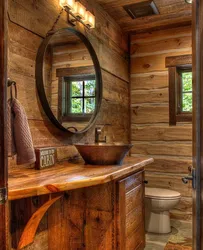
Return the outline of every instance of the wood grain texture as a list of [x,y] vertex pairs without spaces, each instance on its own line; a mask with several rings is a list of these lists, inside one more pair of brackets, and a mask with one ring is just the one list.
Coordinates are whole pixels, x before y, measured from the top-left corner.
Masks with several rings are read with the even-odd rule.
[[143,44],[135,42],[135,43],[131,45],[131,56],[135,57],[139,57],[147,55],[151,55],[162,54],[171,52],[177,52],[179,53],[186,50],[186,52],[190,46],[191,48],[192,44],[191,37],[187,35],[182,37],[176,38],[170,38],[157,41],[150,41],[148,42],[147,38],[146,40]]
[[86,214],[86,220],[87,224],[85,228],[86,249],[95,250],[93,249],[103,250],[107,249],[111,250],[114,247],[112,238],[113,230],[113,216],[112,212],[101,211],[97,210],[91,210],[87,209]]
[[52,204],[54,204],[57,200],[61,198],[61,195],[58,196],[48,201],[34,213],[26,225],[21,237],[18,245],[17,250],[21,249],[32,243],[34,240],[35,235],[40,222],[42,219],[44,215]]
[[132,105],[131,112],[131,123],[133,124],[137,124],[162,123],[167,123],[169,119],[168,117],[169,109],[168,111],[168,106],[164,105],[151,105],[147,104],[145,105]]
[[[145,169],[148,172],[156,172],[165,173],[178,174],[186,175],[190,173],[190,169],[192,165],[192,161],[191,157],[180,157],[164,155],[149,155],[154,158],[154,162],[149,165],[146,166]],[[144,156],[142,155],[133,154],[131,155],[135,157],[138,156]]]
[[169,87],[168,86],[168,72],[164,71],[159,71],[161,72],[154,72],[142,74],[131,74],[131,91],[140,90],[155,90],[165,88]]
[[93,66],[82,66],[80,67],[64,68],[60,68],[56,70],[56,76],[59,77],[75,75],[91,74],[95,74],[95,70]]
[[189,55],[184,55],[172,57],[171,56],[166,58],[166,67],[175,67],[179,65],[192,65],[192,56],[191,54]]
[[141,222],[142,224],[142,220],[144,217],[143,212],[143,208],[142,206],[138,206],[138,207],[130,212],[126,217],[126,236],[129,237],[133,232],[140,224]]
[[132,130],[132,140],[137,141],[191,141],[192,139],[192,125],[190,124],[184,124],[175,126],[171,126],[171,127],[166,124],[154,124],[138,125],[132,124],[131,128]]
[[[143,182],[144,180],[144,176],[143,172],[141,172],[128,177],[122,180],[117,182],[117,188],[119,195],[117,198],[117,206],[116,210],[117,218],[117,244],[118,244],[116,249],[122,250],[123,249],[129,250],[132,249],[137,249],[138,245],[145,244],[144,220],[144,186]],[[143,249],[145,248],[140,248]]]
[[127,193],[126,194],[126,214],[128,214],[134,210],[134,208],[137,208],[140,204],[143,198],[143,187],[144,186],[140,185],[131,190]]
[[144,166],[148,164],[153,162],[153,158],[141,158],[127,157],[124,162],[123,166],[98,166],[94,167],[89,165],[85,165],[83,162],[77,163],[72,163],[64,162],[57,164],[52,168],[46,169],[40,171],[32,169],[12,169],[9,173],[9,200],[19,199],[32,196],[58,192],[63,191],[79,188],[92,186],[105,183],[110,181],[115,180],[136,171],[142,170]]
[[[143,181],[144,179],[143,170],[129,175],[123,179],[119,179],[119,182],[113,181],[100,185],[70,190],[63,193],[48,195],[44,195],[44,202],[41,206],[37,201],[36,211],[26,210],[27,207],[33,206],[31,198],[23,199],[12,201],[16,206],[21,208],[21,214],[26,211],[26,215],[35,213],[30,220],[34,219],[33,225],[37,224],[38,216],[34,217],[38,213],[44,209],[49,202],[56,200],[47,211],[47,216],[43,217],[46,226],[39,230],[33,243],[22,249],[25,250],[34,250],[41,249],[46,250],[77,249],[100,250],[109,250],[117,249],[121,239],[120,232],[117,227],[120,226],[121,219],[127,222],[122,226],[124,247],[120,249],[135,249],[127,247],[128,242],[125,237],[130,238],[130,244],[135,245],[144,244],[144,230],[143,232],[144,219],[143,214],[144,196],[139,195],[143,190],[144,185]],[[133,198],[137,205],[130,208],[127,204],[127,198],[129,193],[134,192],[137,188],[142,191],[138,192],[138,196]],[[13,213],[11,217],[17,224],[21,224],[21,218]],[[117,207],[129,208],[129,213],[125,213]],[[20,211],[19,209],[16,213]]]
[[138,57],[131,57],[131,72],[132,74],[141,73],[147,73],[157,71],[162,71],[167,70],[166,66],[165,65],[165,58],[171,56],[176,56],[181,54],[186,55],[191,53],[191,49],[189,47],[187,50],[179,52],[180,51],[174,52],[169,52],[153,55],[149,55]]
[[[162,188],[178,189],[183,198],[191,198],[191,191],[189,185],[183,185],[180,177],[188,174],[188,169],[192,163],[192,124],[188,121],[177,122],[175,126],[169,126],[169,111],[172,105],[169,106],[169,77],[165,62],[166,59],[168,64],[172,65],[171,56],[176,55],[176,59],[187,58],[191,61],[191,56],[188,57],[187,50],[191,53],[192,41],[191,26],[186,26],[158,31],[154,31],[131,35],[131,104],[131,139],[134,146],[131,151],[133,156],[143,156],[147,155],[154,158],[154,162],[150,165],[146,167],[146,178],[151,186],[158,186]],[[191,203],[185,202],[184,206],[181,204],[171,211],[173,218],[179,220],[191,220]],[[186,215],[180,207],[184,207],[187,212]],[[174,93],[170,92],[172,97],[175,98]]]
[[150,31],[142,33],[136,34],[131,34],[131,44],[135,44],[135,43],[139,44],[153,42],[158,41],[156,42],[165,40],[166,41],[169,39],[176,38],[178,39],[184,37],[189,37],[189,39],[191,39],[192,33],[192,29],[191,25],[187,25],[189,26],[177,27],[169,29],[164,29],[154,32]]
[[193,44],[193,48],[192,59],[193,63],[192,72],[194,86],[193,99],[193,158],[192,156],[193,164],[194,169],[195,167],[196,179],[196,190],[197,191],[193,190],[193,229],[193,243],[192,248],[196,250],[203,247],[202,237],[203,227],[202,218],[198,211],[202,211],[202,168],[203,170],[202,155],[203,155],[202,148],[203,143],[202,138],[202,125],[203,97],[203,89],[202,83],[203,79],[202,68],[202,53],[203,49],[202,42],[202,36],[201,36],[203,28],[202,22],[203,12],[203,2],[198,0],[193,3],[193,24],[192,28],[193,34],[192,38]]
[[[31,197],[10,202],[10,213],[11,233],[11,246],[16,249],[18,246],[20,239],[25,228],[25,227],[33,214],[45,203],[49,200],[49,196],[47,195],[43,195],[39,197]],[[39,225],[37,230],[37,234],[43,231],[47,228],[46,216],[44,216]]]
[[191,158],[192,152],[192,142],[174,142],[176,141],[170,142],[136,142],[132,141],[132,142],[134,145],[131,151],[133,153],[147,155],[147,154],[154,155],[162,155],[181,156],[190,156]]
[[[8,234],[8,211],[7,196],[8,174],[7,143],[7,111],[6,113],[7,108],[6,104],[7,96],[7,53],[8,31],[8,25],[7,12],[8,4],[7,0],[2,0],[0,3],[0,189],[2,189],[1,195],[0,214],[0,249],[5,250],[9,249]],[[6,195],[4,198],[4,194]]]
[[186,175],[190,173],[189,168],[191,168],[192,164],[192,162],[191,157],[177,157],[179,158],[172,156],[153,156],[154,160],[154,162],[148,166],[146,168],[147,171],[154,172],[159,172],[166,173],[167,170],[167,173],[177,174],[181,174]]
[[176,125],[176,121],[177,105],[177,96],[176,98],[177,93],[176,80],[177,76],[177,72],[176,67],[170,67],[168,72],[169,76],[169,125]]
[[128,235],[126,242],[127,240],[126,248],[127,250],[134,249],[144,249],[145,239],[145,234],[144,223],[141,223],[135,231],[129,236]]
[[163,88],[165,89],[151,90],[148,91],[144,90],[145,91],[141,90],[131,91],[131,102],[132,104],[147,103],[167,103],[169,102],[168,93],[168,88]]
[[122,6],[143,2],[145,0],[115,0],[111,1],[107,0],[95,0],[101,4],[104,9],[115,19],[118,20],[119,25],[123,28],[124,31],[137,31],[135,32],[145,31],[148,29],[158,28],[162,28],[167,27],[172,25],[177,26],[183,25],[187,22],[191,23],[192,16],[191,7],[184,2],[180,0],[169,0],[171,1],[163,0],[154,0],[154,4],[155,3],[160,13],[159,15],[148,16],[140,18],[132,19],[127,13]]

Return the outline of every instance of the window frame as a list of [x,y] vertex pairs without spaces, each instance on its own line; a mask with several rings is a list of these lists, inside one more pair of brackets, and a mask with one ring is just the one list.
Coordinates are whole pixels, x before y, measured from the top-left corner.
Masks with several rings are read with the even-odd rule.
[[[92,116],[92,113],[88,114],[80,113],[82,114],[76,113],[72,113],[70,112],[71,108],[71,102],[72,98],[81,99],[82,97],[83,101],[83,107],[85,98],[94,98],[95,100],[95,107],[96,105],[96,83],[95,84],[95,95],[93,96],[91,96],[85,97],[84,92],[84,82],[88,80],[94,80],[96,81],[96,79],[95,75],[89,74],[90,75],[77,76],[77,75],[69,77],[63,77],[62,81],[62,85],[65,81],[66,87],[66,94],[67,106],[66,113],[64,116],[62,110],[62,95],[61,98],[61,111],[60,118],[62,122],[75,121],[89,121]],[[71,82],[73,81],[79,81],[83,82],[83,95],[81,96],[75,97],[71,97]]]
[[[192,111],[184,111],[182,110],[183,104],[182,100],[183,100],[183,82],[181,75],[181,74],[187,72],[191,72],[192,74],[192,67],[190,66],[186,66],[188,67],[178,67],[177,70],[178,76],[177,83],[178,87],[177,85],[178,90],[177,97],[177,114],[187,115],[191,115],[192,113]],[[184,92],[185,93],[191,93],[192,95],[192,91],[186,91],[188,92]]]
[[181,109],[181,100],[182,102],[181,96],[182,92],[181,88],[182,84],[182,79],[180,75],[180,72],[186,72],[191,71],[192,73],[192,55],[186,55],[182,56],[168,57],[166,59],[166,67],[168,68],[169,84],[169,125],[176,125],[177,122],[192,122],[192,112],[182,112]]

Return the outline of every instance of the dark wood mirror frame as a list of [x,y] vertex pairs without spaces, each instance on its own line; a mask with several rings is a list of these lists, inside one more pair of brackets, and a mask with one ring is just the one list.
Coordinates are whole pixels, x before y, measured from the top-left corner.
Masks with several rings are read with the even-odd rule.
[[67,129],[61,125],[54,115],[51,109],[47,99],[44,87],[43,70],[43,66],[45,53],[48,45],[49,45],[49,42],[53,36],[53,35],[62,30],[57,30],[56,32],[45,38],[45,39],[40,46],[37,54],[36,63],[36,81],[38,94],[43,108],[46,114],[52,123],[61,130],[65,132],[67,132],[71,134],[81,134],[86,132],[93,126],[96,121],[101,105],[103,93],[103,87],[101,69],[100,64],[95,51],[92,45],[85,35],[78,31],[73,28],[68,27],[68,28],[61,29],[63,30],[69,32],[71,32],[79,37],[81,40],[86,46],[90,54],[94,64],[96,75],[96,80],[97,98],[98,98],[96,107],[94,112],[89,122],[88,126],[84,129],[80,131],[73,132]]

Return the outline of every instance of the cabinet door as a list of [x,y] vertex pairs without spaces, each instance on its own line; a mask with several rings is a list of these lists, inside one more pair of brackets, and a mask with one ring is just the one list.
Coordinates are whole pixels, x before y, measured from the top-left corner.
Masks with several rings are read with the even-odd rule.
[[145,243],[145,239],[144,216],[144,172],[139,172],[132,175],[122,180],[117,182],[117,204],[116,208],[117,224],[117,249],[124,250],[138,250],[144,249]]

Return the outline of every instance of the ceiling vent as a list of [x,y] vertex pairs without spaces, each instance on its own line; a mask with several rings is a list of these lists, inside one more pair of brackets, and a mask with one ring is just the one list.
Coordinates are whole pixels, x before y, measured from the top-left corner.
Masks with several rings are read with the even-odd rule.
[[158,9],[154,2],[155,1],[149,0],[146,1],[129,5],[123,6],[123,7],[127,13],[131,16],[132,19],[135,19],[141,17],[149,16],[154,15],[158,15],[159,13]]

